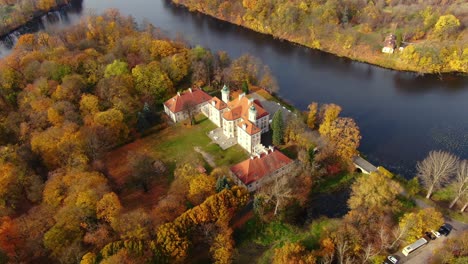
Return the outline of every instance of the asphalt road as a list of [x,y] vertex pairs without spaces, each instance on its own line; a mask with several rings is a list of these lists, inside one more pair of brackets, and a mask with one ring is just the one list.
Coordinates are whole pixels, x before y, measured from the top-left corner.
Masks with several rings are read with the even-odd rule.
[[406,258],[401,252],[401,251],[394,255],[400,256],[400,263],[413,264],[425,264],[429,263],[431,256],[436,253],[436,249],[441,248],[446,240],[451,237],[459,234],[465,230],[468,230],[468,225],[457,221],[447,220],[445,221],[454,227],[451,232],[447,237],[442,236],[434,240],[429,241],[429,243],[412,253]]

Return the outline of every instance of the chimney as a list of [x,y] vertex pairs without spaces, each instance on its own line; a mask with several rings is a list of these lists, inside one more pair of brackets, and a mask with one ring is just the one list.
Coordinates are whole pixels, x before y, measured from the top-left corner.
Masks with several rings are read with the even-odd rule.
[[249,105],[252,105],[254,101],[254,98],[249,98]]
[[243,124],[242,125],[242,129],[245,130],[246,130],[247,126],[245,123]]
[[245,95],[245,93],[241,93],[239,96],[239,100],[243,98]]
[[214,106],[216,106],[216,103],[214,99],[212,102],[213,107]]
[[264,148],[263,151],[267,156],[269,152],[268,153],[268,149]]
[[257,153],[256,156],[258,158],[260,158],[260,154]]
[[188,88],[189,92],[192,93],[192,89],[190,88]]
[[271,152],[274,152],[274,147],[270,145],[269,148],[270,151],[271,149]]
[[177,92],[177,95],[180,96],[181,95],[180,92]]
[[250,159],[253,160],[254,158],[254,156],[250,156]]

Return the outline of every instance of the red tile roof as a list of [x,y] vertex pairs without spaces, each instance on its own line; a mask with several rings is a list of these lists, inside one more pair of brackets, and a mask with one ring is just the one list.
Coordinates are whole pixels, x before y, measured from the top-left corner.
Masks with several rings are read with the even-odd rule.
[[238,127],[244,129],[243,126],[244,125],[246,126],[245,130],[249,135],[253,135],[258,133],[262,130],[255,125],[249,121],[243,121],[238,124]]
[[[235,120],[241,117],[245,120],[248,120],[248,111],[251,104],[250,99],[245,96],[241,97],[243,98],[237,98],[234,100],[229,102],[228,105],[230,111],[224,112],[223,117],[227,120]],[[256,109],[257,113],[257,118],[260,118],[265,116],[269,113],[266,111],[258,100],[253,100],[253,104]]]
[[262,154],[260,158],[256,157],[248,159],[231,167],[230,170],[246,185],[259,180],[268,175],[289,164],[293,162],[292,160],[279,151],[275,149],[272,153],[270,149],[268,154]]
[[197,105],[204,102],[208,101],[213,98],[212,97],[200,89],[196,88],[194,88],[191,92],[188,90],[173,97],[165,102],[166,107],[172,112],[175,113],[182,111],[186,103],[191,103],[195,105]]
[[219,110],[221,110],[227,107],[227,104],[218,98],[217,97],[213,97],[212,99],[209,103],[213,105],[213,102],[215,102],[214,107]]

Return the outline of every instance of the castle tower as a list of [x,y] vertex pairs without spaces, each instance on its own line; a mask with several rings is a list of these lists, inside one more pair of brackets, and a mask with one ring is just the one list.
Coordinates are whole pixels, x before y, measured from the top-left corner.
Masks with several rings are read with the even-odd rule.
[[257,111],[255,107],[252,103],[249,109],[248,117],[249,121],[253,123],[254,124],[256,123],[257,115]]
[[222,95],[222,102],[223,100],[226,104],[227,103],[229,102],[230,92],[229,88],[225,85],[224,85],[221,91]]

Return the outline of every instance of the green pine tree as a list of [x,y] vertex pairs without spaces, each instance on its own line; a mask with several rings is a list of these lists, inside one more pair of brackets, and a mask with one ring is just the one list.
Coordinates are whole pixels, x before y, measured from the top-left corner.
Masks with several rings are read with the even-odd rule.
[[217,179],[215,188],[218,193],[225,189],[229,189],[230,188],[228,180],[225,175]]
[[272,124],[273,136],[272,140],[274,145],[278,145],[277,146],[282,144],[284,135],[284,127],[282,114],[281,110],[277,110],[273,117]]
[[242,84],[242,91],[246,94],[250,93],[249,92],[249,87],[247,81],[244,81]]

